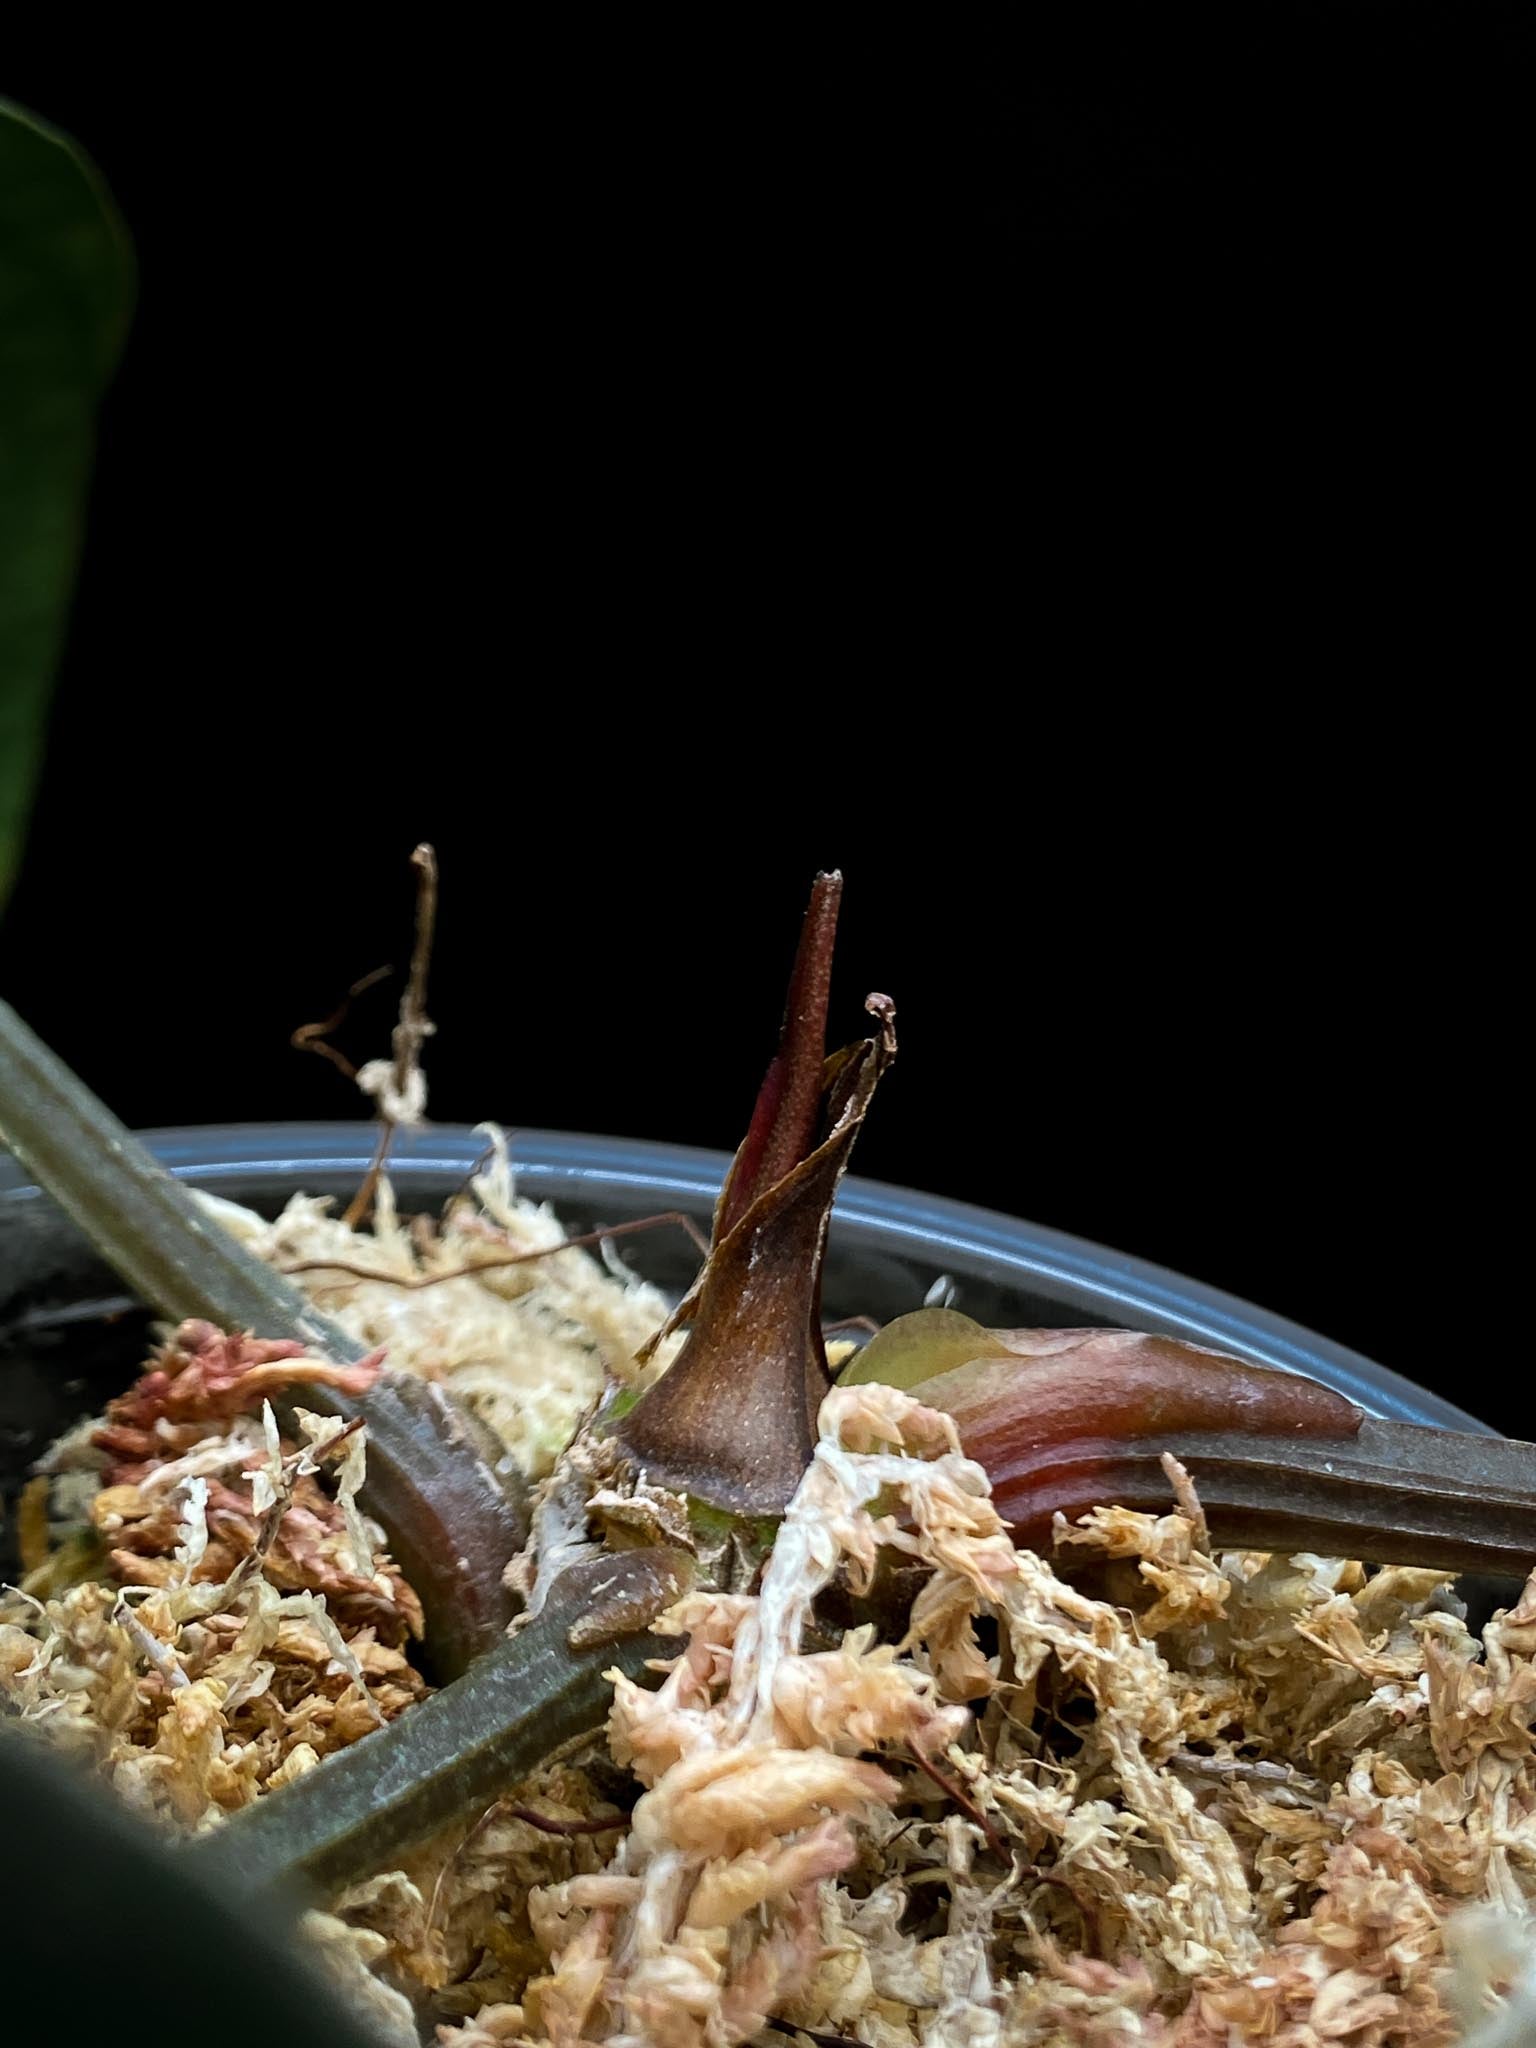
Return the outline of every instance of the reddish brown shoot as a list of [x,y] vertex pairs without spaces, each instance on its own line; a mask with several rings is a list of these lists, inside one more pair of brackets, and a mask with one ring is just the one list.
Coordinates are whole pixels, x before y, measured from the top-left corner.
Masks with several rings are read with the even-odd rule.
[[333,1272],[413,1292],[484,1271],[538,1261],[565,1250],[588,1248],[604,1241],[672,1224],[684,1230],[702,1256],[707,1256],[709,1246],[693,1220],[682,1212],[666,1212],[562,1239],[555,1244],[520,1252],[496,1253],[434,1274],[404,1277],[352,1262],[320,1258],[289,1263],[277,1269],[288,1275],[316,1272]]
[[832,963],[842,884],[840,871],[816,876],[801,932],[791,976],[779,1048],[765,1075],[717,1227],[717,1238],[723,1238],[762,1192],[776,1184],[807,1156],[815,1138],[821,1100]]

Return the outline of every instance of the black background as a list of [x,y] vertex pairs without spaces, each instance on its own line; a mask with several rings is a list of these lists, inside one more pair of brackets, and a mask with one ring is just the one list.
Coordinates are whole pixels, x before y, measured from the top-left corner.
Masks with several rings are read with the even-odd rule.
[[[559,50],[450,23],[210,34],[205,23],[79,30],[77,48],[11,64],[3,89],[77,134],[109,176],[140,251],[141,307],[104,423],[87,548],[34,830],[0,940],[7,994],[132,1124],[352,1115],[357,1098],[287,1035],[410,940],[409,848],[432,838],[444,869],[430,1070],[435,1115],[734,1144],[771,1043],[799,906],[817,864],[848,873],[837,1018],[851,1036],[867,987],[896,996],[903,1051],[858,1152],[859,1170],[1044,1220],[1223,1285],[1415,1374],[1519,1435],[1533,1433],[1519,1294],[1524,1276],[1523,622],[1503,615],[1527,575],[1529,78],[1516,8],[1334,5],[1034,10],[1016,35],[955,45],[879,27],[839,45],[826,23],[737,41],[587,20]],[[69,1990],[74,2018],[132,2028],[111,1944],[85,1944]],[[4,1909],[77,1914],[30,1856]],[[271,2017],[236,1999],[218,2014],[221,2040],[270,2039]],[[357,1015],[353,1052],[385,1049],[390,995]]]
[[[800,902],[818,864],[847,872],[837,1020],[853,1036],[867,987],[897,998],[903,1053],[857,1156],[859,1171],[1004,1208],[1158,1260],[1289,1314],[1528,1432],[1529,1398],[1507,1351],[1513,1284],[1496,1251],[1512,1160],[1520,968],[1506,880],[1521,835],[1498,699],[1515,673],[1493,619],[1517,546],[1499,506],[1519,475],[1513,358],[1529,167],[1513,11],[1407,7],[1096,13],[989,46],[485,49],[469,41],[151,52],[130,81],[103,61],[18,68],[7,89],[83,138],[112,182],[141,254],[141,308],[104,420],[88,547],[34,831],[2,936],[8,992],[132,1124],[353,1115],[346,1083],[286,1042],[363,971],[409,950],[411,845],[432,838],[444,870],[429,1063],[434,1115],[734,1144],[771,1043]],[[384,1051],[393,996],[359,1009],[350,1050]]]

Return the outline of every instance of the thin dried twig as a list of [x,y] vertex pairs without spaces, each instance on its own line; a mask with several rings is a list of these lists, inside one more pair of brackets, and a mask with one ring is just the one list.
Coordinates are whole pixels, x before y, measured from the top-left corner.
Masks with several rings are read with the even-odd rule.
[[1073,1901],[1082,1922],[1083,1947],[1097,1952],[1101,1946],[1099,1932],[1099,1917],[1096,1903],[1078,1884],[1055,1869],[1033,1864],[1015,1864],[1015,1874],[1019,1880],[1052,1886],[1061,1890]]
[[468,1194],[475,1180],[495,1158],[496,1146],[493,1142],[487,1142],[481,1153],[459,1184],[443,1203],[440,1213],[442,1219],[446,1221],[456,1204]]
[[505,1804],[502,1809],[507,1817],[522,1821],[544,1833],[560,1836],[590,1836],[622,1831],[630,1825],[630,1816],[621,1814],[610,1820],[595,1819],[567,1821],[540,1814],[535,1809],[519,1804]]
[[365,1219],[373,1204],[379,1183],[387,1163],[396,1126],[392,1119],[381,1113],[379,1120],[374,1153],[362,1182],[342,1218],[343,1223],[354,1230]]
[[[435,1029],[424,1007],[437,912],[438,876],[435,850],[424,842],[415,848],[410,860],[417,873],[416,929],[411,964],[393,1035],[392,1099],[397,1103],[405,1102],[419,1069],[421,1048]],[[371,1164],[342,1221],[355,1229],[370,1212],[389,1154],[397,1124],[381,1097],[379,1134]]]
[[498,1799],[490,1804],[468,1828],[456,1847],[439,1868],[425,1916],[424,1937],[429,1937],[435,1926],[443,1888],[447,1878],[457,1867],[468,1850],[496,1819],[506,1817],[521,1820],[543,1832],[563,1836],[593,1835],[621,1831],[629,1825],[629,1817],[623,1814],[610,1821],[560,1821],[538,1813],[534,1809]]
[[1009,1853],[1001,1837],[987,1816],[962,1788],[951,1782],[914,1743],[908,1753],[919,1768],[982,1832],[990,1848],[1004,1862],[1009,1861]]
[[551,1245],[520,1252],[499,1253],[433,1274],[404,1277],[352,1262],[326,1258],[309,1259],[284,1265],[277,1269],[286,1275],[314,1272],[332,1272],[416,1292],[454,1279],[473,1276],[479,1272],[537,1261],[565,1250],[586,1248],[606,1240],[673,1223],[687,1232],[701,1254],[707,1256],[708,1246],[692,1220],[682,1212],[667,1212],[565,1238]]
[[422,1045],[434,1029],[424,1007],[435,929],[438,892],[438,873],[435,852],[431,844],[423,843],[416,847],[410,859],[418,875],[415,941],[406,989],[402,1001],[400,1015],[392,1040],[394,1055],[394,1084],[397,1095],[404,1095],[419,1061]]
[[443,1887],[449,1874],[454,1871],[470,1846],[502,1811],[504,1802],[499,1799],[492,1802],[467,1829],[457,1845],[440,1866],[433,1887],[424,1922],[423,1941],[429,1940],[435,1925]]

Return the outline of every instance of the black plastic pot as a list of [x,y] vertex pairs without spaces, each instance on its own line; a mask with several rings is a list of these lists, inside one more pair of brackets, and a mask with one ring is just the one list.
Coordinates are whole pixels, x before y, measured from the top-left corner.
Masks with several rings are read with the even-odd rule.
[[150,1829],[36,1736],[19,1735],[0,1724],[0,1811],[5,1817],[6,1854],[0,1862],[0,1916],[9,1966],[2,2040],[16,2045],[67,2041],[161,2048],[178,2035],[228,2048],[378,2048],[378,2035],[303,1955],[283,1917],[259,1902],[229,1899],[191,1874]]
[[[1178,1335],[1264,1364],[1311,1374],[1385,1417],[1480,1430],[1481,1425],[1451,1404],[1352,1351],[1218,1291],[1036,1224],[850,1177],[843,1186],[829,1252],[823,1306],[830,1317],[864,1313],[883,1320],[915,1307],[947,1276],[956,1306],[989,1326],[1114,1324]],[[149,1317],[131,1302],[63,1216],[0,1155],[0,1484],[7,1503],[45,1443],[124,1385],[139,1363]],[[680,1209],[706,1225],[727,1161],[722,1154],[637,1141],[525,1130],[512,1138],[520,1191],[551,1203],[572,1230]],[[371,1157],[372,1131],[366,1124],[201,1128],[148,1134],[150,1146],[176,1175],[272,1215],[299,1190],[345,1198],[354,1191]],[[401,1135],[390,1169],[403,1209],[434,1209],[465,1180],[485,1151],[484,1138],[461,1126]],[[663,1288],[680,1291],[693,1275],[697,1253],[675,1227],[625,1239],[624,1259]],[[15,1569],[8,1536],[0,1550],[0,1572]]]
[[[1454,1406],[1351,1351],[1217,1291],[1034,1224],[852,1178],[843,1187],[829,1250],[823,1308],[830,1317],[864,1313],[883,1320],[917,1306],[946,1278],[956,1306],[992,1326],[1101,1324],[1151,1329],[1213,1346],[1261,1363],[1312,1374],[1384,1417],[1481,1429]],[[150,1319],[97,1261],[71,1224],[0,1155],[0,1483],[7,1511],[0,1544],[0,1576],[15,1571],[10,1503],[37,1453],[63,1429],[122,1388],[140,1365]],[[149,1837],[106,1810],[86,1794],[54,1786],[34,1755],[17,1755],[14,1740],[0,1745],[1,1788],[53,1817],[54,1854],[31,1863],[13,1858],[0,1887],[0,1915],[10,1929],[73,1923],[107,1940],[114,1906],[96,1881],[109,1870],[136,1901],[126,1926],[150,1925],[156,1978],[174,1984],[207,1963],[197,1944],[224,1943],[233,1984],[271,1976],[274,1935],[217,1904],[193,1912],[182,1873]],[[551,1203],[573,1231],[677,1209],[707,1224],[727,1160],[718,1154],[640,1142],[528,1131],[512,1139],[520,1191]],[[149,1134],[149,1145],[176,1175],[272,1215],[298,1190],[349,1197],[371,1158],[371,1128],[352,1124],[236,1127]],[[352,2038],[297,1968],[219,2021],[220,2038],[339,2042]],[[400,1139],[390,1168],[403,1210],[435,1209],[463,1183],[485,1150],[482,1136],[447,1126]],[[683,1232],[671,1227],[624,1240],[625,1261],[665,1289],[680,1291],[693,1275],[697,1255]],[[81,1997],[109,2008],[116,1962],[81,1977]],[[114,2039],[136,2040],[134,2008],[126,1993],[114,2016]],[[163,2020],[152,2002],[143,2006],[147,2040]]]

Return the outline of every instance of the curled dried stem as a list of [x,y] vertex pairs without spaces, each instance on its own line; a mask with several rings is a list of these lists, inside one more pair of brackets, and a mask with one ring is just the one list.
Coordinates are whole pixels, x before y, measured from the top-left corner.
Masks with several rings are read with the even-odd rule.
[[312,1052],[324,1058],[349,1080],[356,1082],[358,1067],[330,1041],[343,1028],[355,1002],[368,990],[389,977],[394,968],[387,964],[373,970],[353,983],[333,1013],[324,1020],[297,1027],[291,1035],[290,1044],[295,1050]]

